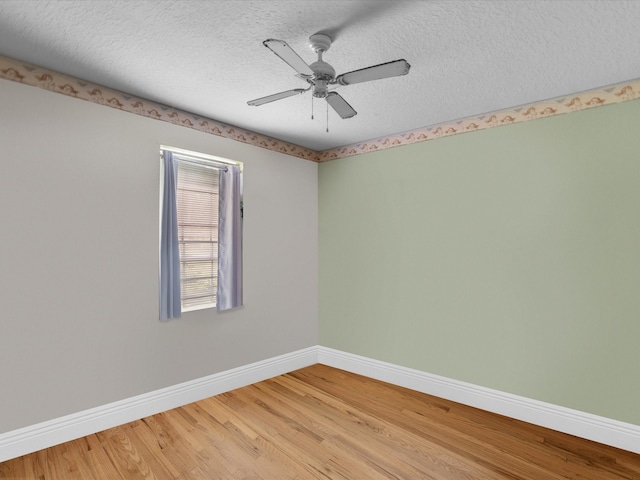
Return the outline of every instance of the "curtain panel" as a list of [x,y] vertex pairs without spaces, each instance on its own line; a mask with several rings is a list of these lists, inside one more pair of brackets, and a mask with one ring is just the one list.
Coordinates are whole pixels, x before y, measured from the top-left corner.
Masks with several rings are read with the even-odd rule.
[[241,171],[239,166],[230,165],[225,169],[220,171],[219,200],[218,249],[218,270],[217,301],[216,306],[218,311],[228,310],[242,306],[243,300],[242,229],[242,192]]
[[161,217],[160,260],[159,296],[160,306],[160,320],[164,321],[181,316],[180,269],[180,263],[178,243],[178,228],[176,199],[177,177],[177,161],[173,156],[172,152],[164,150],[163,155],[163,176]]

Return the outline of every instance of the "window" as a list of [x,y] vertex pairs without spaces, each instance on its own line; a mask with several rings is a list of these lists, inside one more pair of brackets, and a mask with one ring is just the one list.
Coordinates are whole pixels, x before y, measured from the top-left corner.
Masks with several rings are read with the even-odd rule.
[[176,188],[176,198],[181,291],[181,310],[186,311],[200,308],[215,307],[216,299],[218,259],[218,225],[219,173],[217,168],[180,160],[178,156],[178,178]]
[[160,320],[181,316],[180,312],[215,307],[220,311],[242,306],[242,186],[241,165],[207,155],[161,146],[161,158],[163,167],[160,230]]

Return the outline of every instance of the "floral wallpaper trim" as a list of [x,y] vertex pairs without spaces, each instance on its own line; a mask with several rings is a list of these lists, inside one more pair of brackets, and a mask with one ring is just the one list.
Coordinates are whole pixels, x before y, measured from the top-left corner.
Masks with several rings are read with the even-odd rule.
[[0,56],[0,77],[9,80],[41,88],[62,94],[136,114],[190,128],[211,134],[316,162],[320,159],[318,153],[313,150],[210,119],[196,115],[95,84],[29,64],[4,56]]
[[429,140],[474,131],[563,114],[600,106],[622,102],[640,98],[640,80],[634,80],[598,89],[566,96],[491,113],[478,116],[468,117],[460,120],[439,124],[369,141],[331,149],[319,152],[321,162]]
[[140,115],[167,122],[311,161],[322,162],[473,131],[532,120],[640,98],[640,80],[633,80],[597,89],[482,115],[470,117],[363,142],[321,151],[316,151],[211,119],[196,115],[95,84],[6,57],[0,55],[0,78],[22,83]]

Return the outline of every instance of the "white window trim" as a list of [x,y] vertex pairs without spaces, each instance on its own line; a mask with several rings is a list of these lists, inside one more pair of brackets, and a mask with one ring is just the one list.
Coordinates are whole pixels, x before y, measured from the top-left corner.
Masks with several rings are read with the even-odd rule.
[[[162,159],[162,151],[169,151],[173,153],[175,158],[179,161],[185,161],[190,162],[207,167],[217,169],[223,169],[226,165],[239,167],[242,176],[243,170],[243,162],[233,161],[225,158],[199,152],[164,145],[160,145],[160,155]],[[181,306],[181,312],[188,312],[216,308],[216,303],[214,302],[204,304],[185,307]]]

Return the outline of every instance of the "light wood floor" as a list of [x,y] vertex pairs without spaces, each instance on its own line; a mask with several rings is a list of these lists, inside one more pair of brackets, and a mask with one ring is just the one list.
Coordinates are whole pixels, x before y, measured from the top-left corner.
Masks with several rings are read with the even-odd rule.
[[0,479],[278,479],[343,479],[358,480],[381,479],[497,480],[506,479],[547,480],[574,479],[589,480],[640,479],[640,455],[608,447],[320,365],[304,369],[15,459],[0,464]]

